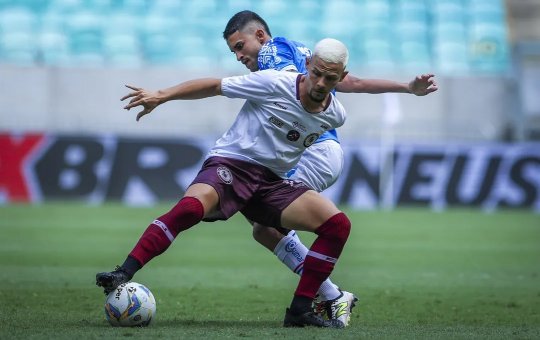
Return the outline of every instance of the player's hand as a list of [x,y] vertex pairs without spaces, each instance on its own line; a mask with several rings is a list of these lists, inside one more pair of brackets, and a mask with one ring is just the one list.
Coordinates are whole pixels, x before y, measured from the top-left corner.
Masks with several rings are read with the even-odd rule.
[[437,91],[438,89],[437,85],[434,79],[434,74],[423,74],[418,76],[409,83],[409,92],[417,96],[424,96],[430,93]]
[[128,104],[123,109],[129,110],[134,107],[138,106],[142,106],[143,110],[138,113],[135,120],[139,121],[140,118],[149,113],[156,107],[160,104],[160,100],[156,92],[149,92],[144,89],[129,85],[124,85],[133,91],[121,98],[122,101],[129,98],[132,98]]

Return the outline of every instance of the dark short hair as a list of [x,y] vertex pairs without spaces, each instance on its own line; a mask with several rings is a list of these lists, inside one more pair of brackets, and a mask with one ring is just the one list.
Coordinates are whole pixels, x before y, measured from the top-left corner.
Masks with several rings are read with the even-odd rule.
[[257,13],[248,10],[244,10],[235,14],[228,22],[223,33],[223,37],[226,41],[234,32],[243,30],[250,22],[256,22],[261,25],[269,36],[271,36],[270,30],[265,20],[260,17]]

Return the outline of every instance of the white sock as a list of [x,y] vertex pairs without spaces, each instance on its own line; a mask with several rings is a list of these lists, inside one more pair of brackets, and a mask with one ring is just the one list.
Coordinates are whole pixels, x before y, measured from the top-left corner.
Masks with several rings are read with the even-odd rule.
[[[308,248],[301,242],[294,230],[288,233],[277,245],[274,250],[274,254],[290,269],[300,276],[303,270],[304,260],[308,252]],[[340,296],[341,293],[337,286],[331,282],[331,281],[328,277],[321,285],[318,292],[322,300],[332,300]]]

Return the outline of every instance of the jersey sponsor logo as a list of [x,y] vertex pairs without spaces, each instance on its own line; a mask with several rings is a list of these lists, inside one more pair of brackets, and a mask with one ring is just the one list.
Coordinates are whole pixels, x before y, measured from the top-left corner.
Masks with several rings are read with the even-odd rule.
[[300,122],[295,121],[294,123],[293,121],[293,127],[304,132],[308,131],[307,130],[306,127],[299,123]]
[[294,168],[290,170],[286,173],[286,177],[289,178],[297,171],[298,167],[294,167]]
[[292,187],[293,187],[297,188],[306,187],[306,184],[302,182],[298,181],[290,180],[291,179],[287,179],[283,180],[283,183]]
[[300,133],[298,131],[294,130],[290,130],[287,134],[287,136],[286,136],[289,141],[293,141],[293,142],[297,141],[300,137]]
[[317,133],[313,133],[309,135],[305,138],[305,139],[303,143],[304,146],[307,147],[311,146],[319,137],[319,134]]
[[282,104],[281,104],[277,102],[273,102],[274,105],[282,109],[287,110],[288,108]]
[[269,119],[270,122],[276,126],[280,128],[282,128],[284,124],[284,122],[274,116],[271,116]]
[[283,180],[283,183],[288,185],[292,187],[294,187],[295,181],[291,180]]
[[324,130],[328,130],[330,127],[328,125],[322,124],[319,126]]
[[233,181],[233,177],[231,171],[226,167],[218,167],[217,170],[217,174],[220,179],[226,184],[231,184]]

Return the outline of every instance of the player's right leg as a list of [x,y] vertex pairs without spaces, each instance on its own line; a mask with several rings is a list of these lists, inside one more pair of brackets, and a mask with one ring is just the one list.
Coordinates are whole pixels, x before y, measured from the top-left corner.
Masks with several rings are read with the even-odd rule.
[[103,287],[106,294],[112,291],[121,284],[130,281],[134,274],[153,258],[161,254],[169,247],[180,232],[194,226],[202,220],[206,212],[212,212],[217,206],[219,201],[219,197],[216,191],[212,186],[202,183],[194,183],[188,189],[185,195],[170,211],[154,220],[145,231],[122,265],[117,267],[114,271],[108,272],[104,272],[96,274],[96,285]]
[[118,283],[122,283],[129,279],[150,260],[164,252],[180,232],[194,226],[204,218],[205,221],[226,220],[240,210],[252,197],[258,186],[257,178],[264,178],[267,169],[250,163],[217,156],[207,158],[201,169],[187,190],[184,196],[173,209],[150,224],[122,266],[113,272],[97,273],[96,278],[96,284],[105,288],[106,292],[115,289]]

